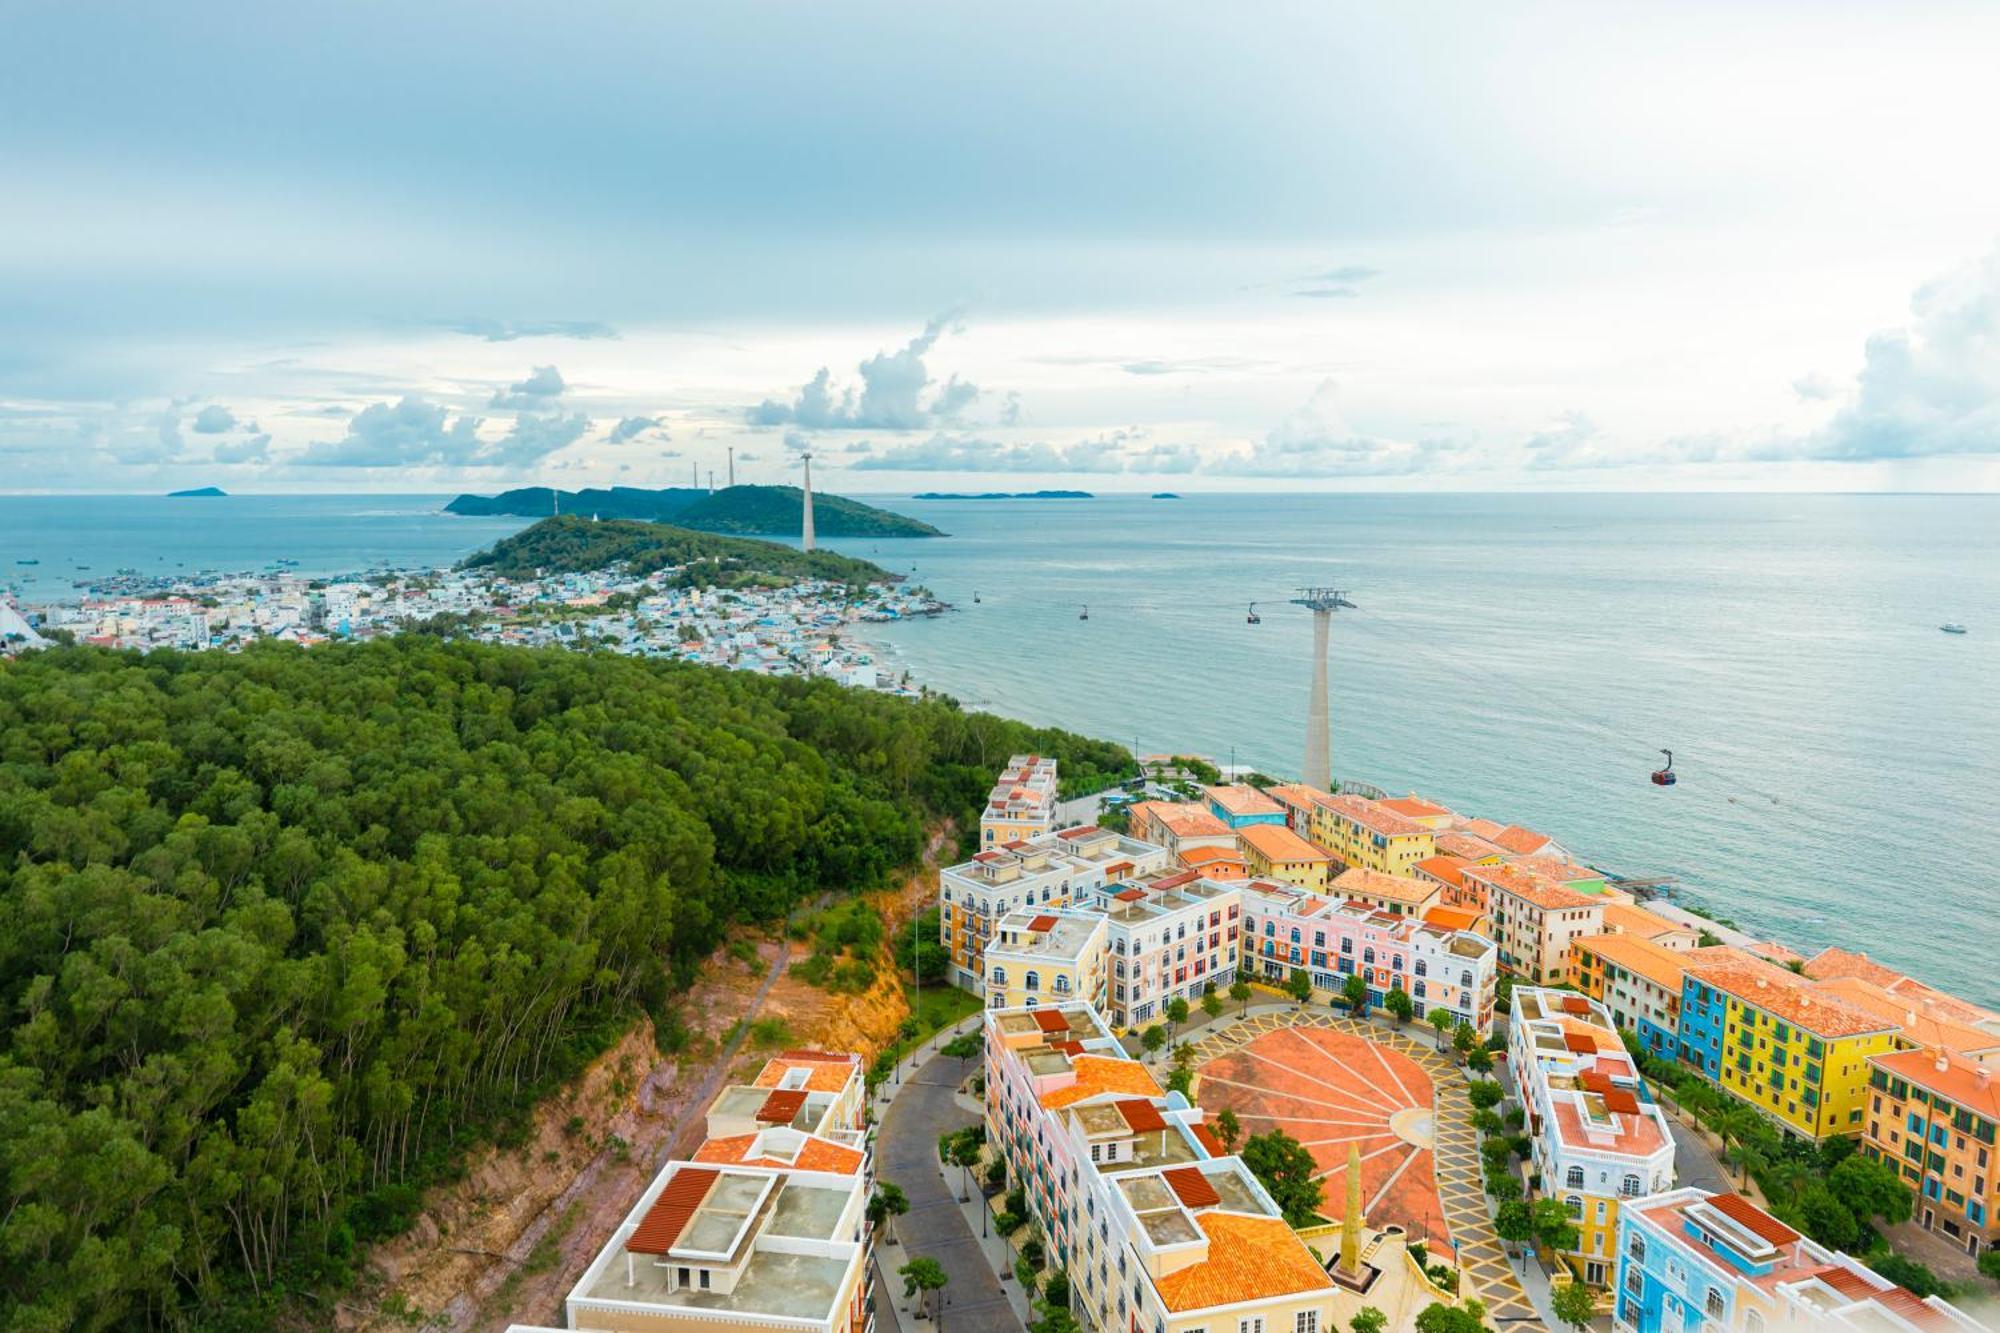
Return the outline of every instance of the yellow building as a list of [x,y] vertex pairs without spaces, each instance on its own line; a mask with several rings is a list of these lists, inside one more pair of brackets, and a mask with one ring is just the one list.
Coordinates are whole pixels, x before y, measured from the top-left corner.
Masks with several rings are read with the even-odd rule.
[[985,953],[985,992],[989,1008],[1029,1008],[1045,1004],[1066,1004],[1081,1001],[1097,1006],[1107,1001],[1106,918],[1101,912],[1041,912],[1021,910],[1002,918]]
[[1236,836],[1251,877],[1281,880],[1312,891],[1325,891],[1334,863],[1330,854],[1283,825],[1269,824],[1251,824],[1237,828]]
[[1433,830],[1368,799],[1350,795],[1332,795],[1314,800],[1309,837],[1346,865],[1406,877],[1414,875],[1416,865],[1435,854]]
[[1684,986],[1682,1020],[1684,1032],[1695,1009],[1703,1027],[1722,1019],[1719,1058],[1709,1072],[1725,1091],[1767,1113],[1784,1128],[1812,1140],[1863,1132],[1871,1058],[1898,1049],[1897,1024],[1825,992],[1790,971],[1761,961],[1690,966]]
[[1056,759],[1023,754],[1012,758],[1001,774],[981,811],[981,850],[990,850],[1045,834],[1053,829],[1059,789]]
[[1357,902],[1393,915],[1419,918],[1432,909],[1448,905],[1443,887],[1430,879],[1394,876],[1369,869],[1356,867],[1345,870],[1334,878],[1328,889],[1330,896],[1344,902]]

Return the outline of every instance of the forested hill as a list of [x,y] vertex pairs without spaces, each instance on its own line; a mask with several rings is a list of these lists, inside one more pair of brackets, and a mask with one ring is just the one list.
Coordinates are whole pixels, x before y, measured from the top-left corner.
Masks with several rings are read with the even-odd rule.
[[236,655],[49,650],[0,667],[0,1181],[0,1329],[130,1327],[268,1328],[326,1304],[361,1260],[355,1245],[408,1226],[422,1185],[620,1034],[644,1007],[671,1032],[677,993],[729,917],[770,919],[810,893],[880,884],[918,855],[925,820],[945,813],[969,822],[998,765],[1019,750],[1057,755],[1067,776],[1128,767],[1123,749],[926,701],[628,657],[503,648],[416,636],[306,650],[265,642]]
[[594,520],[573,516],[548,518],[464,560],[464,568],[487,568],[509,577],[529,577],[537,571],[587,571],[623,563],[643,575],[670,566],[703,565],[689,574],[687,581],[728,584],[747,576],[765,576],[787,582],[812,578],[855,585],[894,581],[897,577],[873,563],[824,551],[805,552],[777,543],[697,532],[675,526],[632,520]]
[[[445,506],[447,512],[466,515],[515,515],[529,517],[558,514],[665,521],[697,530],[745,535],[801,536],[804,493],[797,487],[745,484],[714,491],[697,488],[650,489],[622,487],[556,493],[545,487],[523,488],[488,497],[462,493]],[[829,537],[924,537],[945,535],[928,523],[841,496],[821,492],[814,495],[815,533]]]

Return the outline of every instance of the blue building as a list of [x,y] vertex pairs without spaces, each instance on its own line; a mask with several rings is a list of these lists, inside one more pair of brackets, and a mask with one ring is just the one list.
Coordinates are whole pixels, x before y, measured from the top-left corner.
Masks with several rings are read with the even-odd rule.
[[1258,824],[1285,825],[1287,821],[1284,807],[1257,788],[1241,783],[1222,786],[1204,787],[1203,791],[1207,809],[1232,829]]
[[1715,988],[1704,984],[1691,973],[1683,978],[1677,1046],[1681,1063],[1697,1070],[1709,1079],[1719,1081],[1721,1076],[1722,1042],[1729,996]]
[[1888,1333],[1969,1333],[1984,1326],[1938,1297],[1921,1299],[1848,1256],[1815,1243],[1739,1196],[1686,1188],[1631,1201],[1620,1210],[1614,1327],[1619,1333],[1774,1333],[1794,1329]]

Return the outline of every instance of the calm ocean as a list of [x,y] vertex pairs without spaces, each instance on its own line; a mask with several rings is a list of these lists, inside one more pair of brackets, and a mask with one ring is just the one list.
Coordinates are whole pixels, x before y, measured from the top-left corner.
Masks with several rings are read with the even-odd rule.
[[[1197,751],[1289,774],[1298,772],[1310,671],[1310,615],[1285,602],[1298,584],[1341,586],[1359,606],[1333,625],[1333,739],[1335,773],[1547,831],[1595,863],[1631,875],[1676,875],[1683,896],[1807,951],[1831,943],[1860,950],[1978,1000],[2000,1004],[2000,868],[1985,846],[2000,809],[1994,694],[2000,686],[2000,498],[1914,496],[1447,496],[1123,496],[1085,501],[895,501],[895,507],[952,532],[951,540],[828,542],[911,575],[963,610],[935,621],[869,628],[901,667],[972,705],[1159,750]],[[436,496],[191,499],[0,498],[0,577],[39,597],[65,590],[76,562],[109,569],[254,568],[287,556],[308,573],[449,562],[522,524],[438,515]],[[1669,746],[1682,782],[1663,790],[1646,781]],[[1943,621],[1965,621],[1969,635],[1940,634]]]

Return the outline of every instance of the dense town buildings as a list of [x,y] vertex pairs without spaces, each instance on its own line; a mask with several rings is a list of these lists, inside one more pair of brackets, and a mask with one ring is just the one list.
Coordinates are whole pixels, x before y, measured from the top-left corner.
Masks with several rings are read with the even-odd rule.
[[1024,755],[1011,758],[989,795],[980,816],[980,844],[982,851],[1037,837],[1054,830],[1058,785],[1057,760],[1048,757]]
[[1917,1224],[1976,1256],[2000,1243],[2000,1144],[1996,1144],[1996,1130],[2000,1130],[2000,1082],[1993,1067],[1942,1049],[1913,1049],[1870,1057],[1869,1100],[1861,1151],[1895,1167],[1915,1193],[1914,1217]]

